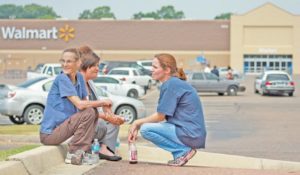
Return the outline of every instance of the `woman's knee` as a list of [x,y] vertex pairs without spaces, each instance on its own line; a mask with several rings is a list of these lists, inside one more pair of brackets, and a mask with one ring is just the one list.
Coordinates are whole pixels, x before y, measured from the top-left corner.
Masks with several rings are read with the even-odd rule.
[[90,107],[85,109],[82,111],[82,112],[87,115],[84,116],[93,116],[93,118],[98,118],[97,114],[98,114],[95,108]]
[[147,138],[147,137],[149,134],[150,133],[153,131],[153,126],[154,128],[153,124],[149,123],[146,123],[142,125],[140,129],[140,135],[141,133],[142,137]]

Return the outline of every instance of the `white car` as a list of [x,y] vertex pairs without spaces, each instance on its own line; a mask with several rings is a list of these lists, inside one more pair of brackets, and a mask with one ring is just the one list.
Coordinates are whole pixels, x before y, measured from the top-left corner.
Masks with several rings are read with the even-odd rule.
[[120,68],[114,68],[107,74],[111,77],[115,77],[113,78],[119,79],[127,83],[130,83],[139,85],[143,87],[150,88],[151,88],[152,84],[152,78],[148,75],[143,74],[139,69],[133,68],[129,68],[124,67]]
[[[16,124],[22,124],[26,122],[28,124],[40,124],[43,118],[43,114],[46,103],[48,93],[54,81],[55,77],[38,77],[40,78],[32,79],[28,80],[18,86],[9,85],[3,84],[0,85],[0,113],[9,117],[12,122]],[[131,98],[121,96],[113,95],[105,91],[98,87],[97,94],[102,98],[108,98],[112,100],[113,104],[112,109],[114,113],[125,117],[127,122],[127,123],[131,123],[138,118],[142,118],[146,116],[146,109],[143,103],[139,100]]]
[[114,77],[104,76],[99,75],[94,81],[95,86],[100,87],[111,93],[116,95],[127,96],[133,98],[137,98],[142,96],[145,95],[145,91],[144,88],[139,85],[135,84],[133,84],[123,83],[122,81],[115,78]]
[[293,96],[293,94],[295,90],[295,85],[292,79],[289,74],[283,71],[266,71],[258,77],[256,79],[254,85],[255,93],[260,93],[261,95],[272,94],[283,94],[287,93],[289,96]]
[[137,61],[137,65],[138,64],[142,66],[146,69],[151,71],[152,69],[152,61],[154,60],[141,60]]

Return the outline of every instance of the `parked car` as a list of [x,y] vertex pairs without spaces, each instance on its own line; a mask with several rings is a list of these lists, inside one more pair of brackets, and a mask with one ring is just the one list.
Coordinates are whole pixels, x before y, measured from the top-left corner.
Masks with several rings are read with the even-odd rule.
[[119,79],[127,83],[130,83],[139,85],[146,88],[150,89],[152,85],[152,79],[150,76],[143,74],[140,70],[135,68],[130,68],[124,67],[122,68],[115,68],[110,71],[107,75],[108,75],[117,79]]
[[123,67],[127,67],[139,69],[142,73],[143,74],[151,76],[151,71],[146,69],[142,66],[140,65],[135,61],[102,61],[99,66],[100,74],[107,74],[111,69],[116,68]]
[[49,77],[58,75],[62,70],[61,65],[62,64],[44,64],[40,71],[41,72],[36,72],[28,71],[27,74],[27,79],[30,79],[44,76],[45,77]]
[[43,117],[44,106],[45,106],[47,95],[47,91],[50,87],[49,86],[47,77],[40,77],[28,80],[21,84],[17,86],[2,84],[0,87],[1,96],[0,99],[0,113],[9,117],[12,122],[16,124],[21,124],[25,123],[32,124],[39,124]]
[[216,76],[216,75],[212,73],[198,72],[192,72],[188,74],[187,81],[190,84],[199,92],[209,92],[218,93],[218,95],[224,95],[224,93],[226,93],[230,96],[236,96],[238,92],[242,92],[246,89],[244,86],[240,86],[239,82],[235,80],[228,80],[224,78],[220,78]]
[[[43,114],[46,103],[47,96],[50,89],[53,83],[55,77],[45,78],[47,77],[41,77],[37,78],[28,80],[21,84],[17,86],[9,85],[4,84],[0,85],[0,113],[9,117],[12,122],[16,124],[22,124],[26,122],[28,124],[40,124],[43,118]],[[127,119],[127,123],[132,123],[135,119],[145,117],[146,115],[146,110],[144,104],[139,100],[131,98],[121,96],[113,95],[101,89],[97,89],[97,94],[103,98],[108,98],[112,100],[113,104],[112,109],[115,114],[122,115]]]
[[144,88],[139,85],[134,84],[122,83],[124,82],[113,77],[99,75],[95,80],[93,80],[95,84],[95,86],[100,87],[111,93],[116,95],[127,96],[133,98],[137,98],[142,96],[145,95],[145,91]]
[[138,60],[137,63],[138,64],[145,68],[146,69],[150,71],[152,70],[152,61],[154,60]]
[[288,73],[281,71],[266,71],[258,77],[256,79],[254,85],[255,93],[260,93],[261,95],[274,94],[279,94],[284,95],[282,94],[287,94],[292,97],[295,90],[295,85],[292,79]]
[[108,92],[101,88],[97,87],[96,86],[96,90],[99,97],[103,99],[111,99],[113,103],[112,110],[116,114],[124,117],[126,121],[126,123],[130,124],[131,123],[135,120],[139,118],[143,118],[146,117],[146,108],[142,101],[132,98],[116,95],[114,95]]

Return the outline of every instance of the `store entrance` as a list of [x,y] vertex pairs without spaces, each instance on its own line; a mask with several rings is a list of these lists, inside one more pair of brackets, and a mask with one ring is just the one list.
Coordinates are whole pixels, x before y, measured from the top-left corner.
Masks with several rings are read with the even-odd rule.
[[293,73],[292,66],[293,68],[292,61],[292,55],[244,55],[244,73],[260,73],[264,71],[265,70],[279,70],[289,72],[287,73],[291,74]]

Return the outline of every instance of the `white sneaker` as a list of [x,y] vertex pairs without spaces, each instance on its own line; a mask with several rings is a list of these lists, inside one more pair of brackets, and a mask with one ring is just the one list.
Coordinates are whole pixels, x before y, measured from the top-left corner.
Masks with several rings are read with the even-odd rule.
[[65,159],[65,163],[67,164],[71,164],[71,160],[72,156],[73,156],[75,155],[69,152],[68,151]]

